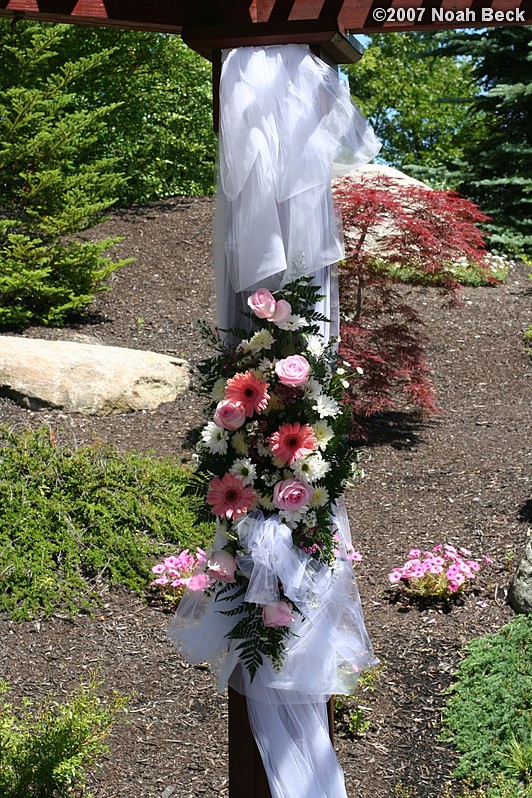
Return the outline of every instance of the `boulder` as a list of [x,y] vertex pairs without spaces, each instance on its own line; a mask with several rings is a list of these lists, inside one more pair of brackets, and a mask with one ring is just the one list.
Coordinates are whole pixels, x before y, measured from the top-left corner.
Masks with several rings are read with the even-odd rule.
[[517,613],[532,613],[532,536],[527,542],[524,553],[517,570],[512,580],[508,594],[508,599],[510,604]]
[[155,408],[162,403],[172,401],[189,385],[189,368],[185,360],[148,351],[67,341],[55,341],[13,336],[0,336],[0,395],[7,396],[28,409],[57,408],[85,414],[108,414]]

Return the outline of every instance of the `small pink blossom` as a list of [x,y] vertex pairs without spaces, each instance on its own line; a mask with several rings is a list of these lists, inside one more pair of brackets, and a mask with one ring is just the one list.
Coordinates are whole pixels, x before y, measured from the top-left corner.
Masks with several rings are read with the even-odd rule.
[[199,573],[190,577],[187,581],[187,586],[189,590],[194,591],[199,591],[204,590],[210,585],[210,581],[209,576],[205,573]]
[[389,581],[393,584],[397,583],[401,580],[403,576],[401,570],[397,569],[394,569],[388,576]]
[[420,549],[416,549],[414,548],[409,551],[408,556],[410,558],[418,558],[422,555]]
[[288,601],[281,600],[272,605],[264,605],[262,613],[262,619],[265,627],[273,627],[288,626],[294,619],[291,610],[291,606]]

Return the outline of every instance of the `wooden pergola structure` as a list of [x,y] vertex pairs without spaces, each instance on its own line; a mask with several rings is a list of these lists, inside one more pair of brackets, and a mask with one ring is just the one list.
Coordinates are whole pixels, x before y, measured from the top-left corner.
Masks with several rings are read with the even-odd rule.
[[[364,50],[353,34],[363,34],[516,25],[532,25],[532,0],[0,0],[0,18],[74,24],[179,34],[187,45],[213,62],[214,125],[217,130],[218,94],[222,49],[246,46],[263,46],[293,43],[306,44],[319,56],[331,64],[356,63]],[[249,726],[245,698],[229,690],[229,798],[270,798],[270,792],[258,750]],[[329,715],[331,738],[333,733],[332,706],[330,701]]]

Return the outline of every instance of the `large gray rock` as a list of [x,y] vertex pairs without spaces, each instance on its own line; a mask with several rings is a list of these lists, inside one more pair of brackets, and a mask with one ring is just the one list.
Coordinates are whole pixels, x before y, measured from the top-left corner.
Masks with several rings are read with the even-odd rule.
[[508,595],[509,602],[515,611],[519,613],[532,613],[532,538],[530,538],[526,545],[523,557],[521,560],[516,573],[511,583]]
[[173,401],[189,385],[189,371],[187,362],[181,359],[147,351],[66,341],[54,341],[12,336],[0,336],[0,393],[31,409],[56,408],[87,414],[109,414],[156,408],[160,403]]

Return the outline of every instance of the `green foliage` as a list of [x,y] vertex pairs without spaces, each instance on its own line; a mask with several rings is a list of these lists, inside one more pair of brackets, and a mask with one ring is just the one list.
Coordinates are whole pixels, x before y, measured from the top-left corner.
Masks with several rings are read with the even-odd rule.
[[102,153],[100,147],[107,130],[107,116],[118,106],[105,104],[97,108],[76,108],[75,98],[76,88],[93,70],[109,67],[109,54],[103,52],[73,61],[64,58],[61,65],[54,65],[54,59],[61,50],[65,27],[30,23],[14,30],[6,20],[0,23],[0,327],[20,327],[33,322],[51,325],[61,324],[69,314],[87,307],[107,276],[127,261],[114,262],[102,255],[118,239],[109,239],[95,243],[82,241],[77,234],[100,220],[104,211],[114,202],[123,180],[116,168],[116,160]]
[[353,695],[334,695],[334,714],[336,730],[353,740],[363,736],[370,726],[370,722],[365,713],[368,709],[359,703],[360,699],[364,694],[375,692],[377,682],[383,670],[384,666],[380,665],[364,672],[359,676]]
[[456,772],[457,778],[469,778],[476,784],[492,781],[493,774],[501,773],[509,783],[519,781],[530,790],[531,778],[532,689],[532,661],[530,654],[532,639],[532,616],[521,615],[495,634],[474,640],[468,648],[467,655],[460,665],[444,714],[446,733],[452,740],[459,754],[459,762]]
[[477,141],[483,132],[478,119],[473,123],[466,104],[456,101],[460,98],[469,98],[478,92],[468,59],[448,58],[426,55],[434,47],[433,34],[425,32],[374,34],[361,62],[347,68],[352,93],[374,126],[384,146],[379,157],[387,163],[443,188],[453,187],[442,173],[442,165],[450,159],[460,156],[465,143],[470,140]]
[[97,683],[93,677],[88,684],[83,684],[60,705],[49,697],[38,707],[30,700],[24,701],[22,708],[16,708],[4,698],[9,686],[4,682],[0,682],[0,795],[4,798],[63,798],[74,795],[80,795],[84,790],[87,772],[102,754],[108,751],[105,741],[126,705],[125,699],[115,694],[100,701],[96,692]]
[[195,502],[182,496],[188,481],[187,472],[174,461],[132,452],[122,454],[108,446],[85,446],[75,451],[54,445],[48,430],[12,432],[0,427],[0,555],[0,608],[17,620],[50,614],[60,608],[73,614],[97,601],[95,589],[97,580],[102,578],[140,593],[145,589],[148,570],[158,555],[168,552],[170,544],[188,547],[207,542],[211,527],[196,523]]
[[113,106],[108,118],[108,133],[102,144],[101,154],[116,159],[128,180],[120,186],[117,196],[120,202],[141,202],[178,194],[187,195],[211,193],[214,186],[216,143],[212,122],[211,64],[185,45],[177,35],[71,26],[65,32],[61,50],[56,59],[57,66],[67,59],[92,58],[98,54],[108,53],[108,63],[88,72],[77,86],[74,104],[79,111],[92,111],[103,103]]
[[485,213],[493,219],[484,226],[491,236],[490,248],[515,255],[532,253],[532,32],[529,26],[496,27],[477,32],[457,31],[437,34],[442,54],[471,60],[474,67],[473,74],[481,91],[474,96],[471,112],[471,122],[482,126],[482,135],[467,142],[455,171],[460,192],[477,202]]

